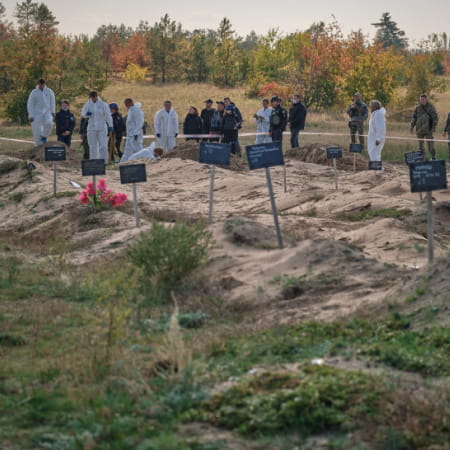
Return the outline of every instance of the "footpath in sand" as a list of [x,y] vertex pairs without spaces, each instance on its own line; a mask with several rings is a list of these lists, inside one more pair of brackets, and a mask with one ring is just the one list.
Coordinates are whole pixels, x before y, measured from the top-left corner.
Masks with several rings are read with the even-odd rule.
[[[206,272],[221,286],[224,299],[233,307],[254,311],[247,318],[262,326],[310,318],[327,319],[350,314],[360,307],[393,298],[403,285],[418,276],[426,265],[426,204],[410,192],[408,171],[406,166],[385,164],[385,172],[366,171],[367,162],[358,155],[356,168],[353,172],[353,156],[346,152],[339,164],[339,189],[335,190],[332,166],[325,158],[326,147],[315,145],[287,152],[286,158],[287,192],[284,192],[284,175],[282,166],[271,169],[280,223],[286,243],[285,249],[278,250],[264,170],[250,171],[242,160],[233,157],[231,168],[217,167],[214,197],[214,223],[212,227],[215,243]],[[193,221],[208,218],[210,168],[197,162],[197,144],[186,143],[179,147],[168,157],[158,161],[140,160],[146,164],[148,182],[137,185],[142,229],[136,229],[131,202],[125,207],[93,214],[77,200],[81,189],[73,187],[70,180],[85,186],[90,179],[82,177],[77,153],[58,166],[58,196],[53,196],[53,173],[50,163],[43,161],[43,148],[38,148],[19,154],[0,155],[0,178],[1,208],[0,237],[12,249],[33,258],[46,257],[46,252],[59,239],[67,244],[67,260],[76,265],[81,265],[119,253],[142,231],[150,229],[152,220],[172,223],[177,220]],[[435,211],[435,253],[437,257],[447,256],[450,248],[450,190],[433,192]],[[109,166],[105,178],[109,187],[132,198],[131,185],[120,185],[118,166]],[[30,179],[26,168],[26,161],[32,160],[36,167]]]

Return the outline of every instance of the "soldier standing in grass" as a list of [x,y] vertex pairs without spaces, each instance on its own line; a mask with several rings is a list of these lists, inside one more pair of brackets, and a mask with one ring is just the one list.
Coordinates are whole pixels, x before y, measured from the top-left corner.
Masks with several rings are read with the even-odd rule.
[[349,116],[350,120],[348,124],[349,128],[350,128],[351,140],[352,143],[356,143],[356,134],[358,131],[358,137],[360,145],[364,145],[364,123],[368,117],[368,109],[365,103],[362,102],[360,93],[356,92],[354,95],[353,102],[347,109],[346,111]]
[[419,99],[419,105],[416,106],[411,123],[411,134],[415,126],[417,137],[419,140],[419,148],[423,155],[425,151],[423,139],[427,139],[427,146],[432,160],[436,160],[436,154],[433,139],[433,132],[435,132],[438,122],[438,115],[434,106],[429,102],[426,94],[422,94]]
[[447,132],[448,142],[449,161],[450,163],[450,113],[449,111],[448,115],[444,130],[443,134],[444,138]]

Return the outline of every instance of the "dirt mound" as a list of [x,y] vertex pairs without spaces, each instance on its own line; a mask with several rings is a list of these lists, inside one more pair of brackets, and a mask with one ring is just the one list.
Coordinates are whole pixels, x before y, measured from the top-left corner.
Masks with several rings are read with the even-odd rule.
[[[164,155],[163,158],[174,158],[187,159],[195,161],[199,161],[199,143],[189,141],[187,142],[183,142],[178,145],[172,150]],[[244,160],[232,154],[231,157],[229,166],[218,166],[227,169],[237,171],[241,171],[248,170],[248,167]]]
[[[9,155],[19,158],[23,160],[29,160],[38,162],[43,163],[45,162],[45,147],[59,146],[65,145],[60,142],[49,142],[47,144],[15,152]],[[76,164],[80,164],[82,159],[82,154],[72,149],[67,149],[66,156],[68,160],[59,162],[59,164],[69,163],[71,165]]]
[[[333,145],[310,144],[304,147],[291,149],[286,152],[286,157],[288,158],[297,159],[305,162],[329,166],[332,166],[332,161],[327,159],[327,148],[336,147]],[[354,166],[354,155],[356,155],[356,170],[367,170],[368,166],[368,161],[359,154],[354,154],[344,150],[343,153],[343,157],[337,160],[337,168],[341,170],[352,171]]]

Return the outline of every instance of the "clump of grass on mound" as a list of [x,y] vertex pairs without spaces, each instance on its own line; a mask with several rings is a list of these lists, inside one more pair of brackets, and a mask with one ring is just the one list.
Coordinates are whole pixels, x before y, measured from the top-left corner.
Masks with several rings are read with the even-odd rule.
[[176,223],[172,226],[166,227],[162,224],[154,222],[150,232],[142,233],[140,237],[128,250],[128,258],[133,264],[141,269],[144,276],[142,282],[152,291],[162,293],[174,288],[185,278],[204,263],[206,262],[212,238],[212,234],[201,224],[190,226],[180,223]]
[[387,208],[381,208],[377,209],[371,209],[350,213],[340,215],[335,218],[338,220],[347,220],[352,222],[356,222],[380,217],[381,218],[395,218],[400,219],[406,216],[410,216],[413,212],[409,209]]
[[266,434],[278,433],[287,430],[300,432],[306,436],[335,429],[346,431],[354,429],[359,421],[369,415],[379,414],[379,401],[384,389],[379,380],[359,372],[352,372],[329,367],[305,365],[298,373],[278,372],[263,372],[225,391],[214,396],[203,404],[207,419],[214,424],[235,430],[245,435]]

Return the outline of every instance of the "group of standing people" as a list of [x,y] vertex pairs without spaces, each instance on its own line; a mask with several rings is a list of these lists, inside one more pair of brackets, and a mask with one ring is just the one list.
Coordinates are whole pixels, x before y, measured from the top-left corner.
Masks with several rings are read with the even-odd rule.
[[[96,91],[91,91],[87,102],[83,107],[81,113],[82,117],[79,128],[84,150],[84,158],[114,160],[115,152],[123,162],[143,148],[143,138],[145,125],[144,116],[140,103],[136,103],[130,98],[123,100],[127,111],[126,120],[121,116],[117,102],[108,104],[101,99]],[[220,101],[216,101],[216,109],[212,99],[205,100],[205,107],[200,111],[194,106],[190,106],[183,123],[183,133],[190,139],[200,140],[204,134],[210,135],[208,140],[231,144],[232,153],[241,155],[238,134],[244,120],[239,109],[228,96]],[[62,100],[60,111],[56,112],[56,104],[54,92],[47,85],[42,77],[34,90],[30,93],[27,104],[29,121],[31,125],[35,144],[40,145],[46,143],[55,121],[58,140],[70,147],[76,122],[68,100]],[[307,111],[300,94],[294,94],[289,112],[283,107],[281,99],[277,96],[262,100],[262,107],[253,115],[257,128],[256,144],[282,141],[284,131],[289,127],[291,148],[299,147],[299,135],[305,126]],[[367,146],[370,159],[374,161],[380,161],[386,135],[385,110],[379,101],[372,100],[368,108],[357,91],[354,95],[352,104],[347,108],[351,142],[355,145],[357,134],[360,145],[364,146],[364,123],[370,116]],[[428,100],[426,95],[422,94],[414,111],[410,127],[412,133],[415,127],[420,150],[425,153],[424,140],[426,140],[431,159],[437,158],[433,141],[438,122],[438,115],[434,106]],[[170,100],[166,100],[162,108],[154,116],[154,128],[158,146],[167,152],[175,148],[179,127],[179,120]],[[448,136],[450,161],[450,114],[449,112],[443,134]],[[126,139],[123,154],[120,146],[125,135]]]
[[[412,134],[415,128],[420,151],[425,155],[425,143],[426,141],[431,160],[436,160],[436,153],[434,141],[434,134],[436,131],[439,119],[435,106],[428,99],[426,93],[419,96],[419,103],[415,108],[410,125],[410,130]],[[386,124],[385,117],[386,111],[378,100],[372,100],[369,105],[371,113],[369,122],[368,141],[368,152],[371,161],[380,161],[386,135]],[[360,93],[355,93],[353,103],[346,109],[350,119],[349,124],[351,139],[351,143],[356,143],[356,135],[358,132],[359,143],[364,146],[364,122],[367,120],[369,112],[367,106],[362,102]],[[442,136],[448,135],[448,140],[449,162],[450,160],[450,113],[449,112],[447,118]]]

